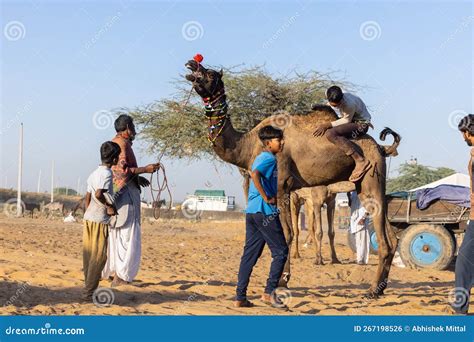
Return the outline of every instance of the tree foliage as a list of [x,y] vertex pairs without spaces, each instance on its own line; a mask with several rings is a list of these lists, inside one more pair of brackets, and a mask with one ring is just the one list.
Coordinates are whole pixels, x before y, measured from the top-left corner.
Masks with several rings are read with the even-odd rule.
[[[224,80],[232,123],[236,129],[245,132],[250,130],[262,120],[271,115],[283,112],[290,114],[302,114],[310,111],[313,104],[324,103],[325,91],[331,84],[338,84],[346,89],[355,87],[351,83],[340,81],[333,81],[330,74],[322,74],[314,71],[303,74],[294,72],[284,77],[276,77],[267,72],[262,66],[252,68],[241,68],[237,71],[229,70],[224,71]],[[207,141],[206,122],[200,99],[194,92],[190,92],[191,85],[182,80],[177,80],[172,83],[176,90],[175,94],[171,98],[160,99],[150,104],[140,107],[119,109],[117,114],[130,114],[140,130],[140,135],[147,143],[150,153],[175,158],[199,159],[203,158],[214,159],[215,155]]]
[[387,180],[387,193],[410,190],[446,177],[455,173],[455,171],[447,167],[431,168],[430,167],[418,164],[411,164],[405,163],[400,166],[398,177]]
[[77,191],[71,188],[62,187],[58,187],[53,189],[54,193],[54,194],[61,195],[76,196],[78,195]]

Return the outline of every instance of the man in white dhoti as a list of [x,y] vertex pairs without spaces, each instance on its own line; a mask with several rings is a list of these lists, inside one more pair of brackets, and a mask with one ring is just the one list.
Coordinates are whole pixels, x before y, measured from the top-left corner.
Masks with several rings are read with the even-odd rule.
[[370,239],[368,227],[368,217],[369,215],[365,208],[362,206],[357,194],[355,191],[350,193],[349,199],[349,203],[351,210],[350,229],[350,233],[354,235],[355,240],[356,252],[356,260],[357,264],[362,265],[368,264],[370,243]]
[[113,173],[114,193],[115,191],[114,201],[117,211],[116,220],[110,224],[109,244],[107,262],[103,270],[102,277],[107,278],[113,277],[112,287],[132,282],[138,273],[141,257],[141,226],[140,203],[140,186],[145,187],[150,185],[148,180],[138,175],[144,173],[151,173],[159,169],[159,163],[148,165],[144,167],[138,167],[134,153],[131,146],[136,134],[132,118],[127,115],[120,115],[115,122],[115,127],[117,134],[112,141],[120,145],[121,151],[118,164],[112,168]]

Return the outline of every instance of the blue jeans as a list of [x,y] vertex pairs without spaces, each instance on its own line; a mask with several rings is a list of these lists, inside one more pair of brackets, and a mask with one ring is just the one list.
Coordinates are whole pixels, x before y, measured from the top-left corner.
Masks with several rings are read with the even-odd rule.
[[246,214],[246,239],[243,254],[241,260],[238,277],[238,282],[236,292],[236,300],[245,300],[250,277],[254,266],[261,255],[266,243],[271,251],[272,259],[269,276],[265,289],[265,293],[270,294],[277,288],[279,280],[282,274],[288,255],[288,247],[283,232],[280,220],[277,214],[266,216],[261,213],[256,213],[252,214]]
[[461,314],[467,314],[469,307],[470,292],[472,287],[474,284],[474,220],[470,220],[457,256],[455,267],[455,284],[456,290],[455,294],[456,304],[452,306],[455,311]]

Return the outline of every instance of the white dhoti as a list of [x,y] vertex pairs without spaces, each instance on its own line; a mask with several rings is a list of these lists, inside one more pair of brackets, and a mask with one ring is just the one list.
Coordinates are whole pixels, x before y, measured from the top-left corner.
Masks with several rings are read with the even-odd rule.
[[356,262],[362,264],[367,264],[369,259],[370,243],[370,239],[368,227],[368,221],[367,212],[365,208],[361,206],[361,203],[355,191],[351,195],[351,210],[350,231],[354,236],[356,251]]
[[370,239],[369,232],[366,226],[360,230],[354,233],[353,233],[355,237],[356,253],[356,262],[359,263],[364,264],[368,264],[369,257],[370,243]]
[[139,271],[141,256],[141,229],[140,206],[140,191],[134,183],[130,182],[125,187],[120,190],[115,201],[118,213],[116,219],[111,221],[107,257],[107,261],[102,273],[102,278],[107,278],[115,274],[122,279],[129,282],[133,281]]

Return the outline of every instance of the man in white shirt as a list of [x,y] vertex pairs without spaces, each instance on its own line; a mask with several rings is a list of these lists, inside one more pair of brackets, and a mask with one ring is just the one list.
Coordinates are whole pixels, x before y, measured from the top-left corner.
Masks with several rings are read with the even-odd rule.
[[354,235],[355,240],[356,254],[356,260],[357,264],[362,265],[368,264],[369,256],[370,240],[368,228],[368,213],[364,207],[362,206],[357,194],[354,190],[348,197],[351,210],[350,227],[350,233]]
[[370,162],[363,156],[349,139],[353,139],[359,136],[367,133],[369,127],[373,128],[370,122],[371,117],[363,101],[358,97],[349,93],[343,93],[340,87],[336,86],[331,86],[326,92],[326,96],[329,103],[332,107],[339,109],[342,118],[329,123],[323,123],[317,126],[313,135],[317,137],[326,134],[327,139],[343,150],[346,155],[350,155],[354,160],[356,164],[349,181],[356,182],[361,180],[366,172],[371,168]]

